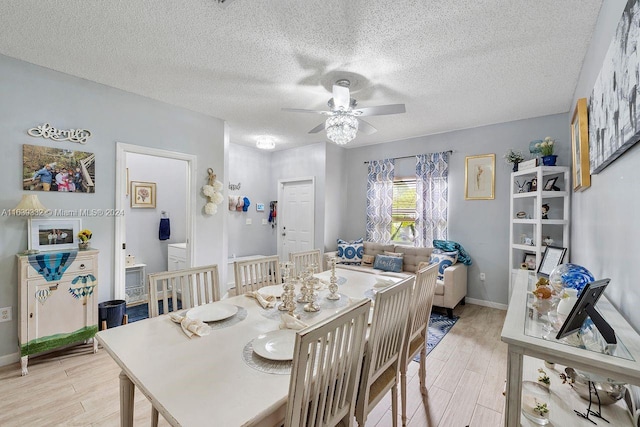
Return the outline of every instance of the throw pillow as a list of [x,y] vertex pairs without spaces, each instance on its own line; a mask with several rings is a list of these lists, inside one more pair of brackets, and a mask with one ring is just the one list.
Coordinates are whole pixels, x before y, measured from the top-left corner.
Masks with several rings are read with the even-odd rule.
[[390,256],[401,257],[401,259],[404,255],[403,253],[399,252],[384,251],[384,255]]
[[395,256],[383,255],[376,255],[374,264],[374,268],[385,271],[394,272],[402,272],[403,258]]
[[454,241],[442,240],[433,240],[433,247],[447,251],[451,251],[455,250],[459,252],[458,260],[462,263],[469,266],[473,264],[470,256],[460,244]]
[[435,248],[434,248],[432,252],[432,254],[443,254],[451,257],[456,258],[456,263],[459,259],[459,253],[457,250],[449,251],[445,251],[441,249]]
[[428,262],[423,261],[418,264],[416,271],[416,273],[431,264],[432,263]]
[[337,240],[338,246],[337,255],[339,263],[345,264],[349,264],[360,265],[364,254],[364,250],[363,239],[361,238],[354,241],[350,242],[340,239]]
[[362,258],[362,265],[367,266],[372,266],[374,262],[375,258],[375,256],[374,255],[370,255],[364,254]]
[[444,270],[448,267],[455,264],[457,259],[457,255],[456,257],[448,255],[445,253],[432,253],[430,262],[439,264],[438,273],[438,280],[444,280]]

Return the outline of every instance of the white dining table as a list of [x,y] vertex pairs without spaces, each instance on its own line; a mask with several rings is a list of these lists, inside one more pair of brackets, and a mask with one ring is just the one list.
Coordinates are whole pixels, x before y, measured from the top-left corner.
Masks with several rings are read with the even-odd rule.
[[[279,329],[279,319],[265,317],[263,308],[254,299],[243,296],[236,296],[222,301],[246,308],[248,314],[245,319],[226,328],[214,329],[206,336],[189,338],[184,334],[179,325],[173,322],[167,314],[98,332],[97,339],[120,367],[120,406],[122,426],[133,426],[134,388],[141,391],[164,418],[173,426],[247,426],[274,425],[284,420],[289,387],[290,376],[261,372],[249,366],[243,359],[243,350],[247,344],[259,335]],[[342,277],[339,293],[355,302],[372,293],[378,275],[337,268],[335,276]],[[297,310],[305,323],[312,324],[332,315],[345,307],[324,309],[312,317],[306,317],[300,303]],[[315,275],[322,280],[328,282],[331,274],[329,270]]]

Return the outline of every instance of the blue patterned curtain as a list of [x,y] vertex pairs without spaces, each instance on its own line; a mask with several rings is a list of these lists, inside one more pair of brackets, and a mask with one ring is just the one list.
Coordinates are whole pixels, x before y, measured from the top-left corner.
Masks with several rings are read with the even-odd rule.
[[393,196],[394,163],[394,159],[378,160],[370,161],[368,165],[367,196],[367,211],[366,240],[369,241],[383,243],[388,243],[391,238],[392,206]]
[[449,152],[424,154],[416,156],[417,160],[416,171],[416,194],[417,198],[416,209],[416,232],[415,247],[433,247],[432,240],[447,240],[448,196],[448,170]]

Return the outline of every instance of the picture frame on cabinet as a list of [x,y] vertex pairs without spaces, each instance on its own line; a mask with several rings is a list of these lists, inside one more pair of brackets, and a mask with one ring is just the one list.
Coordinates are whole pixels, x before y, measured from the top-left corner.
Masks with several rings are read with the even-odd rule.
[[495,199],[495,154],[486,154],[484,155],[469,156],[465,157],[465,200],[491,200]]
[[544,187],[543,188],[544,191],[552,191],[556,188],[555,184],[558,179],[558,177],[552,177],[554,178],[549,178],[545,183]]
[[572,154],[574,191],[583,191],[590,186],[589,139],[587,109],[587,98],[580,98],[577,102],[572,118],[571,125]]
[[527,269],[530,270],[535,270],[536,268],[536,255],[531,253],[527,253],[524,255],[523,264],[527,264]]
[[537,271],[537,274],[546,277],[548,277],[555,267],[556,267],[562,263],[567,250],[567,248],[562,247],[550,246],[546,246],[546,250],[543,254],[542,259]]
[[28,222],[28,250],[46,251],[72,249],[77,249],[78,234],[82,228],[82,218],[48,218],[44,219],[30,218]]

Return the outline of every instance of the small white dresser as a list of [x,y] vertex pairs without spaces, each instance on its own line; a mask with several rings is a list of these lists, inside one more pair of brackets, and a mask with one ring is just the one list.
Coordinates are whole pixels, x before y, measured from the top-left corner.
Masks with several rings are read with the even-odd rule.
[[181,270],[187,268],[186,259],[186,243],[174,243],[172,244],[168,244],[168,265],[167,270],[170,271]]
[[[17,255],[18,269],[18,314],[19,318],[18,335],[22,369],[22,376],[27,374],[28,356],[93,338],[98,330],[98,249],[83,250],[52,251],[31,255]],[[93,343],[95,353],[97,350],[97,342],[94,338]]]

